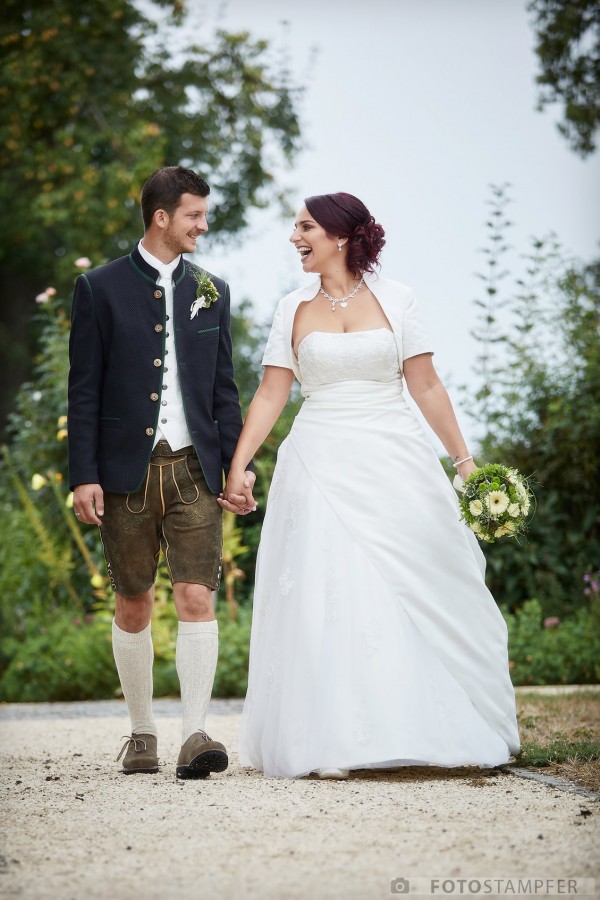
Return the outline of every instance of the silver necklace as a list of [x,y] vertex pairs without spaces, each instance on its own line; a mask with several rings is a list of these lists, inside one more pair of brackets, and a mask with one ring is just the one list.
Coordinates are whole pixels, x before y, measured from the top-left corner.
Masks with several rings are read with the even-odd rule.
[[348,304],[348,300],[352,299],[355,296],[362,286],[364,282],[364,277],[362,275],[360,280],[356,285],[352,292],[341,298],[334,298],[321,287],[319,292],[324,295],[331,304],[332,311],[336,311],[337,303],[343,308],[346,308]]

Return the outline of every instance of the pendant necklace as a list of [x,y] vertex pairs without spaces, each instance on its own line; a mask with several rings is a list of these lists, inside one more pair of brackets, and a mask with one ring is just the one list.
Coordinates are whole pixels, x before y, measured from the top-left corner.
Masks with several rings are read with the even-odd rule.
[[361,278],[351,293],[341,298],[334,298],[321,287],[319,292],[324,295],[331,304],[331,308],[335,313],[337,304],[339,304],[342,308],[346,308],[348,304],[348,300],[352,299],[360,289],[364,283],[364,276],[361,276]]

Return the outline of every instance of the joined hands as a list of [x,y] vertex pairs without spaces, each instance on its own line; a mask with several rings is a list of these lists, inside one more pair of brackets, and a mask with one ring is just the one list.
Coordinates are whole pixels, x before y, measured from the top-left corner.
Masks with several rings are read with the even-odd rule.
[[232,470],[229,474],[225,489],[219,496],[217,500],[221,508],[239,515],[245,515],[257,509],[257,504],[253,496],[252,491],[256,480],[256,476],[252,471],[236,472]]

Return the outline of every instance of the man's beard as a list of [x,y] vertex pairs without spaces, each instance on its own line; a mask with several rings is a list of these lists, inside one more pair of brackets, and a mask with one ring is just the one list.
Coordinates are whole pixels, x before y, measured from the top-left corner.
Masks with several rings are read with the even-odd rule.
[[182,245],[181,239],[174,233],[174,229],[169,225],[165,230],[163,237],[163,243],[170,251],[177,255],[187,252],[189,252],[186,247]]

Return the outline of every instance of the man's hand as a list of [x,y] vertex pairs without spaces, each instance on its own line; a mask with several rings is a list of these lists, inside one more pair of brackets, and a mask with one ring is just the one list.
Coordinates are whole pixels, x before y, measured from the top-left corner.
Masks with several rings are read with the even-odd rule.
[[103,524],[100,517],[104,515],[104,497],[102,487],[98,484],[82,484],[76,486],[73,493],[73,507],[75,515],[82,523],[99,525]]
[[256,480],[256,475],[250,471],[244,471],[243,476],[230,472],[224,492],[221,493],[217,501],[222,508],[239,515],[245,515],[256,510],[257,506],[252,494],[252,489]]

